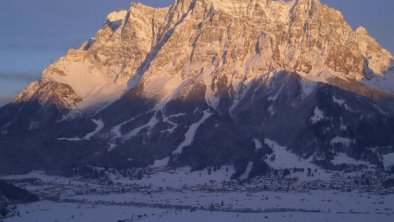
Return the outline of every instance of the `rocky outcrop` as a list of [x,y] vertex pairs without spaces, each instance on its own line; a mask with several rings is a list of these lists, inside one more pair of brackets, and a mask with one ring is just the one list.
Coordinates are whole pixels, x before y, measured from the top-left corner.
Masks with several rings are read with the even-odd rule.
[[34,202],[39,200],[37,196],[23,189],[17,187],[9,183],[0,180],[0,219],[6,217],[8,213],[9,215],[9,208],[8,210],[9,205],[19,204],[24,203],[29,203]]
[[35,195],[29,192],[24,189],[17,187],[9,183],[0,180],[0,196],[2,196],[6,198],[11,201],[13,201],[17,203],[26,203],[38,201],[38,197]]

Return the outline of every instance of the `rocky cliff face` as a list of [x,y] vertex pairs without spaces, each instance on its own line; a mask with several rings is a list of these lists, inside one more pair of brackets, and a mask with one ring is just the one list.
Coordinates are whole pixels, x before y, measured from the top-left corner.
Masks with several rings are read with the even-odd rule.
[[[303,0],[286,2],[280,1],[259,1],[245,0],[239,1],[203,0],[190,1],[185,0],[175,2],[170,8],[156,9],[134,3],[128,11],[113,12],[107,17],[104,27],[89,41],[85,43],[77,50],[70,50],[66,56],[60,59],[44,71],[39,87],[34,84],[28,88],[31,94],[43,89],[49,82],[70,86],[72,98],[64,97],[61,105],[69,109],[84,108],[117,99],[127,90],[139,84],[144,85],[144,93],[148,96],[163,99],[180,87],[181,83],[198,76],[205,76],[205,85],[213,86],[213,95],[218,89],[214,82],[217,79],[225,79],[233,88],[272,70],[278,70],[297,73],[308,79],[324,82],[329,78],[360,81],[368,77],[382,76],[390,67],[393,57],[388,51],[382,48],[370,37],[365,29],[361,27],[355,31],[346,23],[341,13],[315,0]],[[30,100],[30,96],[23,93],[14,102]],[[162,89],[158,90],[157,84],[162,84]],[[46,101],[45,96],[36,95]]]
[[[362,27],[353,31],[339,12],[315,0],[293,0],[288,2],[268,0],[178,0],[168,8],[156,9],[134,3],[129,10],[111,13],[107,18],[103,28],[90,40],[60,59],[45,70],[40,81],[32,84],[11,103],[0,110],[0,125],[4,141],[0,152],[9,153],[10,147],[23,147],[33,136],[41,138],[29,145],[51,153],[70,146],[91,147],[93,143],[96,149],[77,153],[79,158],[64,152],[71,165],[94,162],[107,167],[140,167],[169,156],[169,165],[190,165],[195,168],[232,163],[243,166],[249,161],[255,161],[254,166],[264,168],[267,155],[276,152],[265,142],[269,137],[286,146],[301,157],[331,167],[331,160],[339,153],[345,153],[353,158],[367,160],[383,168],[384,155],[393,151],[394,141],[389,136],[394,130],[393,85],[388,82],[394,75],[392,68],[393,56],[379,45]],[[26,138],[16,145],[11,138],[22,133]],[[37,168],[49,168],[44,164],[32,164]],[[55,149],[48,151],[48,143]]]

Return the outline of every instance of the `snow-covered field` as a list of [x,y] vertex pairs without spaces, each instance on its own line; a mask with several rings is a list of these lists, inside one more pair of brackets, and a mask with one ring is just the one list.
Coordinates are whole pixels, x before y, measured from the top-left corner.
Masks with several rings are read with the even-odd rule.
[[188,206],[209,209],[213,206],[218,210],[241,211],[247,209],[251,211],[261,212],[274,209],[282,209],[285,211],[294,211],[303,210],[308,211],[344,213],[356,212],[365,214],[370,213],[383,213],[394,214],[394,195],[381,196],[377,195],[361,194],[353,192],[315,191],[307,193],[285,192],[257,192],[253,193],[247,192],[204,192],[198,191],[176,192],[167,191],[156,193],[133,193],[100,195],[86,195],[70,197],[74,200],[79,200],[92,203],[96,202],[119,203],[142,203],[146,205],[166,205],[187,207]]
[[25,205],[19,205],[18,208],[20,215],[5,219],[5,222],[56,222],[74,221],[79,222],[115,222],[119,220],[138,218],[139,215],[147,215],[152,216],[152,214],[164,215],[166,212],[165,210],[145,208],[116,206],[94,205],[86,204],[64,203],[59,203],[47,201],[41,201],[41,202]]
[[157,217],[153,217],[142,220],[142,221],[147,222],[157,222],[161,221],[170,222],[199,222],[203,221],[208,222],[216,222],[220,221],[233,222],[259,222],[263,221],[272,222],[324,222],[352,221],[363,222],[369,222],[375,220],[381,222],[392,222],[393,218],[389,216],[383,215],[368,215],[346,214],[335,214],[313,213],[309,214],[301,213],[280,213],[258,214],[247,214],[225,213],[213,213],[197,211],[196,213],[182,212],[175,215],[169,215],[161,219]]
[[42,222],[64,222],[68,221],[85,222],[114,222],[123,220],[128,221],[157,222],[199,222],[203,221],[208,222],[212,221],[241,222],[247,221],[252,222],[268,221],[277,222],[328,222],[347,221],[368,222],[372,221],[387,222],[392,222],[394,218],[393,214],[377,213],[359,213],[355,212],[351,213],[321,212],[314,213],[294,212],[258,213],[217,212],[206,211],[198,210],[194,211],[188,210],[165,209],[142,207],[99,205],[72,203],[59,203],[47,201],[43,201],[37,203],[18,206],[21,215],[5,219],[5,222],[33,222],[37,221]]
[[[368,221],[390,222],[394,221],[394,194],[380,195],[375,192],[363,192],[354,190],[349,192],[328,189],[322,190],[297,189],[286,192],[280,192],[272,190],[262,191],[257,188],[258,183],[234,185],[230,184],[227,188],[224,184],[235,170],[231,167],[223,167],[208,174],[206,171],[192,172],[186,168],[173,171],[158,172],[150,176],[146,176],[141,180],[131,179],[114,175],[110,178],[113,183],[109,184],[100,180],[91,180],[79,178],[68,178],[49,176],[41,172],[35,172],[25,175],[18,175],[3,177],[1,179],[12,180],[20,186],[40,195],[43,201],[25,205],[18,205],[16,216],[5,219],[4,222],[55,222],[77,221],[86,222],[116,222],[121,221],[128,222],[133,221],[164,222],[239,221],[273,221],[278,222],[285,221],[309,221],[318,222],[341,221],[355,221],[359,222]],[[29,178],[36,178],[39,182],[25,182]],[[276,153],[280,153],[276,146]]]

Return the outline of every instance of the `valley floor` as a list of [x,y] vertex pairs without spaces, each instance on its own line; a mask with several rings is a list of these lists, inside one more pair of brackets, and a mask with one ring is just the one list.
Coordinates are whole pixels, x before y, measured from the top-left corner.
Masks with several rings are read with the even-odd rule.
[[227,221],[232,222],[245,221],[306,222],[355,221],[359,222],[368,221],[390,222],[394,220],[394,194],[388,193],[384,195],[376,192],[364,192],[356,189],[344,191],[332,189],[297,189],[291,189],[287,191],[267,190],[255,189],[260,185],[254,184],[227,185],[226,172],[213,172],[209,175],[199,172],[189,172],[185,171],[163,172],[146,177],[141,180],[129,179],[119,176],[112,175],[110,180],[93,180],[78,178],[68,178],[49,176],[39,172],[23,175],[10,176],[1,178],[12,182],[39,195],[43,199],[39,202],[18,206],[4,222],[63,222],[70,221],[93,222],[130,222],[134,221],[151,222],[194,222]]
[[5,222],[32,222],[36,221],[43,222],[52,222],[56,221],[60,222],[67,221],[96,222],[126,221],[129,222],[133,221],[152,222],[199,222],[203,221],[207,222],[214,221],[241,222],[241,221],[258,222],[262,221],[273,222],[298,222],[296,221],[305,222],[328,222],[347,221],[368,222],[372,221],[387,222],[392,222],[394,218],[393,214],[377,213],[344,213],[334,212],[330,213],[324,212],[311,213],[299,212],[256,213],[211,212],[199,210],[192,212],[189,210],[163,209],[144,207],[117,206],[109,205],[99,205],[72,203],[60,203],[47,201],[43,201],[37,203],[19,206],[20,215],[6,219]]

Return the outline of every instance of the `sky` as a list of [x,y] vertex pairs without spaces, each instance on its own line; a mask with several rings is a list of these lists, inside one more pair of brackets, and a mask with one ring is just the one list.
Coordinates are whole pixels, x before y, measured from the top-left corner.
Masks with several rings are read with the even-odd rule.
[[[79,48],[80,44],[94,35],[97,30],[101,28],[107,14],[114,10],[127,9],[130,4],[131,0],[0,0],[0,105],[8,101],[32,81],[38,79],[43,69],[66,53],[69,48]],[[366,27],[369,33],[385,48],[394,53],[394,0],[320,0],[323,2],[341,11],[348,22],[355,28],[362,26]],[[163,7],[171,4],[174,0],[133,0],[155,7]]]

